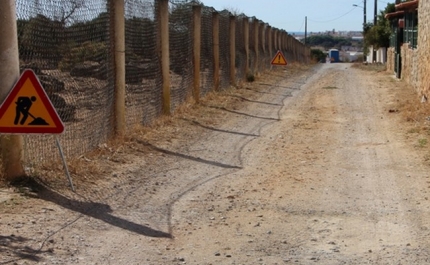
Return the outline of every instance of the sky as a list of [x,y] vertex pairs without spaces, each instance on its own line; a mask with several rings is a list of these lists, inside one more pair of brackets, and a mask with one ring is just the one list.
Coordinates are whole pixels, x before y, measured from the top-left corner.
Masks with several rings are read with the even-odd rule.
[[[211,6],[220,11],[225,9],[239,13],[243,13],[249,17],[254,17],[267,23],[273,27],[291,32],[305,32],[305,17],[307,17],[307,29],[308,33],[315,32],[322,32],[334,30],[339,31],[362,31],[364,18],[364,1],[367,1],[367,22],[373,22],[375,0],[201,0],[205,6]],[[378,13],[386,7],[388,3],[394,3],[394,0],[389,0],[385,1],[377,0],[377,5]],[[359,7],[353,7],[354,4]]]

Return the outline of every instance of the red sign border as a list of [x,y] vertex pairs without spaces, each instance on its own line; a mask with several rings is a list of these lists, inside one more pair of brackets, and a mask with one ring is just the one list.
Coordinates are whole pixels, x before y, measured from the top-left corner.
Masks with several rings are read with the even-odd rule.
[[31,81],[33,86],[35,90],[50,116],[56,126],[54,127],[6,127],[0,126],[0,133],[17,134],[60,134],[64,132],[64,125],[46,93],[43,88],[39,80],[33,70],[29,69],[25,69],[17,82],[9,93],[5,100],[0,107],[0,120],[13,102],[16,96],[22,88],[25,83],[28,79]]
[[[278,50],[278,51],[274,57],[271,62],[271,65],[286,66],[288,63],[285,57],[282,52]],[[274,62],[276,59],[279,54],[284,60],[285,62],[285,64],[281,64],[275,63]]]

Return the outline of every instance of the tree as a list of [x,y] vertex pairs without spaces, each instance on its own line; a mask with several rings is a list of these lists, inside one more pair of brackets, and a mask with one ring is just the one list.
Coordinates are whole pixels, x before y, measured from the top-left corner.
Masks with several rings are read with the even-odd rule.
[[325,49],[327,50],[331,48],[335,48],[340,49],[342,45],[343,46],[351,46],[353,41],[349,38],[339,37],[334,37],[330,35],[313,35],[308,38],[308,43],[312,46],[321,46]]
[[45,59],[54,62],[58,62],[61,56],[60,47],[65,37],[64,25],[61,22],[52,20],[44,15],[37,15],[36,17],[32,18],[27,22],[23,21],[18,21],[19,29],[19,47],[21,48],[20,53],[23,57],[24,60],[30,59]]
[[324,61],[326,57],[326,56],[323,51],[322,51],[318,49],[311,49],[311,57],[313,61],[317,62]]
[[385,14],[390,13],[395,11],[395,4],[387,4],[385,10],[380,12],[378,16],[377,24],[375,25],[369,23],[364,26],[364,33],[363,31],[364,39],[365,53],[367,53],[369,47],[372,46],[377,49],[381,47],[388,47],[390,43],[390,37],[392,33],[390,25],[389,20],[385,18]]

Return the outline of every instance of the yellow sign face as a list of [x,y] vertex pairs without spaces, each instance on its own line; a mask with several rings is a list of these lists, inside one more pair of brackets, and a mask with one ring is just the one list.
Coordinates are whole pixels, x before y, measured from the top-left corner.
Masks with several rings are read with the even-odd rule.
[[274,65],[287,65],[287,61],[281,51],[278,51],[274,58],[272,59],[271,64]]
[[64,126],[47,95],[41,85],[35,74],[32,70],[25,70],[16,84],[0,107],[0,133],[47,134],[53,134],[62,133],[64,130]]

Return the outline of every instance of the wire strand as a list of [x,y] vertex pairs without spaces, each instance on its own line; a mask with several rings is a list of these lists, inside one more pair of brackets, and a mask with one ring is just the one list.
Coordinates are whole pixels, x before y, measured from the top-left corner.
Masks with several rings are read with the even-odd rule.
[[308,20],[313,21],[311,22],[325,23],[334,21],[339,19],[347,15],[352,12],[352,11],[356,9],[356,7],[353,8],[347,12],[340,16],[336,18],[329,20],[323,21],[313,20],[308,18]]

